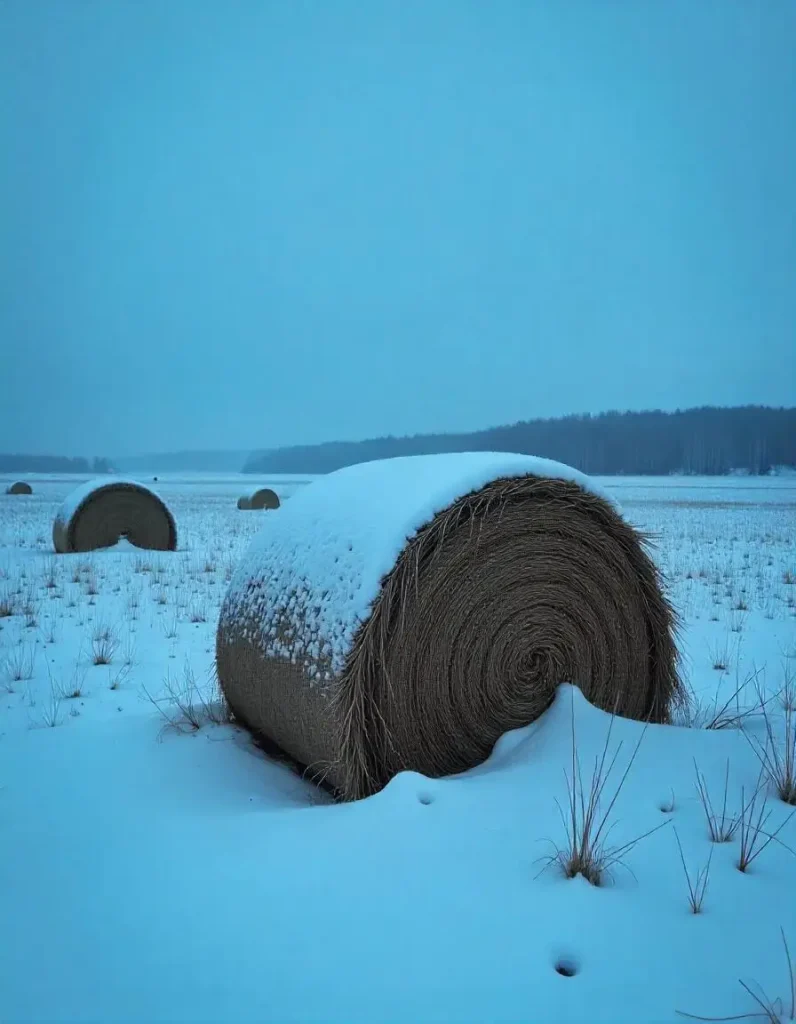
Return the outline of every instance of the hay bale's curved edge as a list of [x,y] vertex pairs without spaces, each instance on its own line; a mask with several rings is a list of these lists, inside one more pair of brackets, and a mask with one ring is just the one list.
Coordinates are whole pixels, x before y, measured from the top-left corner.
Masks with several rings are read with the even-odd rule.
[[6,488],[6,495],[31,495],[33,492],[32,486],[25,481],[16,481]]
[[135,479],[121,476],[103,476],[89,479],[80,484],[70,492],[61,504],[54,518],[53,527],[53,542],[56,553],[62,554],[71,552],[69,538],[70,526],[84,505],[101,491],[118,487],[128,487],[149,494],[159,502],[168,517],[174,540],[175,550],[177,545],[177,529],[173,514],[162,496],[149,486]]
[[272,488],[266,487],[257,489],[251,496],[250,501],[250,507],[254,510],[272,510],[280,507],[280,499],[276,492]]
[[[498,453],[469,453],[450,456],[424,456],[361,464],[320,479],[294,498],[284,512],[266,524],[237,568],[221,609],[217,639],[218,676],[239,721],[253,732],[265,728],[296,761],[314,772],[325,770],[346,799],[377,791],[404,755],[388,753],[395,734],[381,717],[380,703],[404,687],[404,670],[396,665],[396,630],[420,574],[438,573],[436,558],[450,535],[459,537],[459,590],[473,564],[470,543],[484,525],[485,535],[525,536],[521,516],[510,535],[502,524],[518,514],[511,509],[532,508],[535,519],[549,522],[547,553],[555,570],[540,582],[555,587],[574,571],[579,580],[581,603],[584,585],[596,596],[611,577],[612,594],[595,615],[609,614],[612,600],[629,609],[629,657],[622,616],[606,628],[626,667],[624,685],[640,680],[619,712],[660,722],[668,719],[667,702],[679,696],[673,612],[659,589],[657,571],[645,552],[644,538],[620,517],[616,505],[601,487],[568,466],[533,457]],[[500,655],[514,684],[539,668],[532,640],[517,647],[504,629]],[[502,721],[522,725],[540,713],[549,697],[544,687],[531,696],[532,712],[512,710]],[[568,529],[578,551],[576,569],[554,521],[563,503],[570,508]],[[587,665],[593,628],[597,632],[593,606],[582,609],[592,625],[571,639]],[[602,657],[598,705],[612,704],[610,654]],[[559,651],[572,624],[560,595],[555,600],[561,611],[553,651]],[[426,615],[420,619],[429,653],[441,648],[437,626]],[[432,728],[421,758],[439,775],[440,761]],[[593,563],[604,535],[612,546],[603,565]],[[404,657],[412,661],[419,620],[415,621]],[[509,559],[496,563],[492,576],[524,563]],[[399,749],[414,749],[417,734],[410,729]],[[447,603],[437,574],[435,601]],[[544,562],[533,559],[533,577],[538,580]],[[514,667],[515,650],[530,661]],[[447,773],[467,766],[447,761]],[[532,631],[545,626],[544,616],[533,623]],[[492,747],[481,743],[481,760]],[[425,684],[409,702],[421,700]]]
[[[304,624],[308,633],[329,638],[331,671],[341,672],[356,631],[378,595],[382,579],[390,572],[407,541],[438,514],[457,500],[499,478],[518,478],[530,474],[573,482],[618,508],[618,503],[605,489],[572,467],[547,459],[515,453],[476,452],[394,458],[357,464],[320,478],[295,493],[253,541],[231,581],[223,608],[226,616],[253,613],[267,619],[273,617],[274,609],[262,607],[261,593],[248,591],[251,576],[292,578],[323,598]],[[316,526],[320,510],[326,529],[320,536]]]

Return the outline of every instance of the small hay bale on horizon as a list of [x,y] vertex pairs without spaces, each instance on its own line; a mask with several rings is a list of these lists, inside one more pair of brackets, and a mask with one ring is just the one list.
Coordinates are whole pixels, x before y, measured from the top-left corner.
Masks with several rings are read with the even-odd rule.
[[607,493],[571,467],[528,456],[492,452],[390,459],[348,467],[302,488],[256,539],[235,572],[221,608],[216,643],[217,676],[235,718],[268,750],[279,753],[347,801],[377,793],[402,769],[438,777],[462,772],[486,760],[500,735],[534,721],[550,705],[559,683],[574,683],[595,706],[636,720],[666,723],[683,698],[675,639],[676,621],[643,536],[625,521]]
[[280,499],[274,490],[266,487],[256,490],[252,495],[250,501],[251,503],[250,507],[254,510],[260,510],[265,509],[270,510],[280,508]]
[[16,481],[9,486],[6,490],[6,495],[31,495],[33,492],[31,485],[24,481]]
[[53,526],[53,542],[56,553],[70,553],[112,547],[124,538],[137,547],[153,550],[176,550],[177,534],[174,517],[160,496],[143,484],[127,479],[100,477],[86,482],[74,490],[64,501],[56,515]]

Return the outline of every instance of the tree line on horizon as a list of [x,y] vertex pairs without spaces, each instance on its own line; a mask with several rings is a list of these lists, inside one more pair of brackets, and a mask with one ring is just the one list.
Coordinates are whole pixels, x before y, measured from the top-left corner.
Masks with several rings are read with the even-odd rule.
[[247,457],[241,452],[175,452],[121,459],[118,466],[106,457],[85,458],[50,455],[0,454],[0,473],[32,473],[101,474],[117,471],[169,470],[174,471],[241,471],[254,474],[322,474],[359,462],[405,455],[497,450],[531,454],[554,459],[594,475],[667,475],[671,474],[720,475],[736,470],[765,475],[775,466],[796,466],[796,408],[747,407],[703,407],[676,411],[610,412],[531,420],[467,433],[414,435],[261,450]]
[[506,451],[536,455],[560,461],[591,475],[721,475],[738,470],[761,476],[777,466],[796,466],[796,408],[747,407],[703,407],[667,412],[660,410],[573,415],[551,419],[538,419],[462,434],[429,434],[400,437],[389,436],[354,442],[330,442],[318,445],[296,446],[252,453],[243,468],[244,473],[270,474],[285,473],[324,474],[354,463],[399,456],[470,451]]
[[25,455],[0,453],[0,472],[9,473],[51,473],[83,474],[92,473],[98,475],[106,474],[112,471],[111,465],[108,459],[97,456],[90,460],[83,457],[71,457],[52,455]]

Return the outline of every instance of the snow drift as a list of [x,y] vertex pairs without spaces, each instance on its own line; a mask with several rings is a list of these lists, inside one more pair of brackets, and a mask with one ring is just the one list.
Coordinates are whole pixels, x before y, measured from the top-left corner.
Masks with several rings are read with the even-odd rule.
[[383,460],[349,467],[309,485],[265,524],[234,575],[220,612],[216,652],[219,680],[237,720],[259,738],[332,787],[343,799],[357,799],[378,791],[401,770],[410,769],[431,777],[453,774],[483,762],[502,733],[534,721],[550,703],[559,682],[575,682],[594,705],[630,718],[664,723],[681,697],[672,613],[643,538],[596,485],[574,469],[546,460],[511,454],[467,453]]
[[56,515],[53,526],[53,543],[57,553],[68,553],[110,547],[116,544],[124,537],[132,544],[141,548],[157,550],[175,550],[177,543],[176,525],[173,516],[160,496],[146,486],[131,480],[104,477],[87,481],[74,490],[65,500]]

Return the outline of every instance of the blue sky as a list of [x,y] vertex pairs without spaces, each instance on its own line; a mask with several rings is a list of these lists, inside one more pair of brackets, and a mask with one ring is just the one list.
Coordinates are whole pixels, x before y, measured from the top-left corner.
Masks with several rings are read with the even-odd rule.
[[737,0],[562,0],[547,2],[226,0],[6,0],[0,6],[0,450],[118,455],[185,448],[246,448],[378,435],[466,429],[576,411],[741,403],[796,404],[796,3]]

